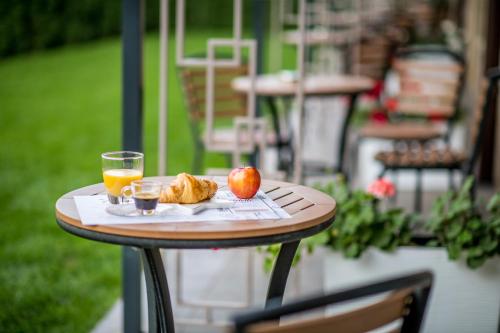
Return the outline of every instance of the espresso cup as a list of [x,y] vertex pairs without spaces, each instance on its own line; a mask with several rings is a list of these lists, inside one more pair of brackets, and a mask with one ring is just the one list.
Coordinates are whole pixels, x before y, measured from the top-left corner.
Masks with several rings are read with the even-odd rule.
[[155,213],[158,202],[160,198],[162,187],[162,183],[155,181],[140,180],[136,180],[131,182],[130,186],[126,186],[122,188],[121,193],[122,198],[126,199],[131,198],[133,199],[136,208],[141,215],[152,215]]

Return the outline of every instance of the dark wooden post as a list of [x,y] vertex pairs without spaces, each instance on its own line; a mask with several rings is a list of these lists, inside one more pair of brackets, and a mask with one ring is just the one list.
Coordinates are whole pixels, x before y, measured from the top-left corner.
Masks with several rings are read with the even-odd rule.
[[[494,98],[490,105],[490,109],[486,115],[487,119],[483,144],[479,172],[479,177],[480,181],[493,184],[495,161],[495,136],[498,135],[495,127],[497,114],[496,113],[496,98]],[[487,18],[487,37],[485,38],[486,46],[485,70],[499,65],[500,35],[500,26],[499,22],[500,18],[500,1],[496,0],[489,0]]]
[[[144,9],[143,0],[122,0],[122,145],[124,150],[143,151],[142,133],[143,127],[142,103],[143,95],[143,45]],[[123,327],[125,333],[140,333],[140,303],[141,299],[140,288],[141,267],[139,253],[128,247],[122,247],[122,286],[123,308]]]

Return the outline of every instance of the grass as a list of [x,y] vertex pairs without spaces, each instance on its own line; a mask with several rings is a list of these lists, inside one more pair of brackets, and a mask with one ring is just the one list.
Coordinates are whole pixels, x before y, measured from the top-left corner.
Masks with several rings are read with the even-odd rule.
[[[88,332],[120,295],[120,247],[93,242],[75,237],[61,230],[56,224],[54,216],[54,205],[57,198],[64,193],[76,188],[101,181],[100,164],[100,152],[121,149],[121,45],[118,38],[7,59],[0,61],[0,175],[2,182],[0,195],[0,332]],[[157,166],[158,60],[158,36],[149,36],[145,44],[145,117],[144,146],[146,157],[146,175],[155,175]],[[171,175],[191,168],[192,145],[182,98],[175,71],[171,71],[169,78],[170,87],[168,144],[169,151],[168,168]],[[204,40],[212,32],[189,33],[187,49],[196,51],[197,46],[205,46]],[[207,164],[221,166],[224,162],[223,156],[207,156]]]

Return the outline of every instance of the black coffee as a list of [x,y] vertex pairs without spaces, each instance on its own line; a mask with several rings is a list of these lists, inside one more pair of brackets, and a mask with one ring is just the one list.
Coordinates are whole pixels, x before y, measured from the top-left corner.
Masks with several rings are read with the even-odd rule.
[[159,196],[158,194],[150,193],[135,193],[134,197],[135,205],[138,210],[147,210],[147,211],[156,209],[157,204],[159,200]]

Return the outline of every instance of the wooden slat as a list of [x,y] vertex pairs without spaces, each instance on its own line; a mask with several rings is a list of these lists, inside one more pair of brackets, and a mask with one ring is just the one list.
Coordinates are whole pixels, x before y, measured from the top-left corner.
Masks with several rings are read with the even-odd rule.
[[411,103],[405,102],[397,104],[397,112],[415,115],[432,115],[437,116],[448,117],[452,116],[454,112],[454,107],[450,106],[431,105],[427,103]]
[[268,184],[264,184],[262,185],[261,185],[260,189],[267,194],[280,188],[279,186]]
[[[194,93],[203,93],[203,95],[206,91],[206,85],[204,81],[200,81],[202,82],[191,82],[185,86],[187,91]],[[218,91],[224,89],[230,91],[232,90],[230,82],[216,82],[215,81],[214,86],[215,91]]]
[[360,129],[360,135],[363,137],[367,137],[384,139],[395,140],[428,140],[438,138],[443,135],[443,131],[439,128],[430,124],[421,124],[415,123],[403,122],[401,123],[384,123],[380,124],[374,123],[366,125]]
[[[217,103],[226,102],[224,103],[231,102],[237,102],[241,103],[242,99],[241,95],[235,94],[231,94],[229,95],[224,95],[214,96],[214,102]],[[189,99],[191,99],[193,103],[200,104],[204,104],[205,102],[205,96],[193,96]]]
[[452,104],[455,102],[457,96],[456,91],[446,92],[435,91],[431,91],[424,93],[407,91],[403,91],[396,96],[396,98],[418,99],[427,100],[437,100]]
[[387,53],[385,52],[379,52],[373,53],[369,52],[371,53],[362,53],[359,55],[361,63],[370,62],[374,62],[385,63],[387,59]]
[[296,202],[286,206],[286,207],[283,208],[288,214],[293,215],[314,205],[315,204],[305,199],[303,199],[301,200]]
[[[214,111],[214,113],[217,117],[218,118],[229,118],[237,116],[243,116],[247,115],[247,110],[245,109],[234,109],[220,110],[221,109]],[[200,110],[202,111],[194,111],[191,115],[194,119],[198,120],[206,118],[205,117],[205,110]]]
[[406,75],[400,75],[400,85],[423,85],[433,87],[452,89],[456,89],[460,83],[458,79],[452,78],[448,78],[432,76],[427,76],[420,74],[412,76]]
[[[239,66],[241,67],[237,67],[219,68],[215,69],[215,76],[230,75],[237,76],[246,74],[248,71],[246,66],[243,67]],[[203,69],[183,69],[183,73],[182,71],[184,77],[193,78],[205,77],[207,72]]]
[[394,60],[393,67],[398,70],[418,69],[419,70],[428,70],[442,72],[458,73],[459,74],[463,72],[464,68],[460,64],[452,63],[433,62],[417,60],[398,60]]
[[292,323],[288,323],[278,326],[278,322],[266,322],[249,326],[248,333],[300,333],[304,332],[311,333],[337,332],[348,333],[358,333],[370,331],[376,329],[393,322],[403,317],[406,306],[406,302],[412,290],[405,289],[394,293],[383,300],[368,306],[363,307],[353,311],[330,317],[305,320]]
[[292,193],[292,194],[285,196],[275,200],[274,201],[282,208],[294,203],[303,199],[303,197],[299,195],[295,194]]
[[268,195],[271,199],[275,201],[281,198],[291,194],[294,192],[288,188],[281,188],[277,190],[269,193],[268,194]]

